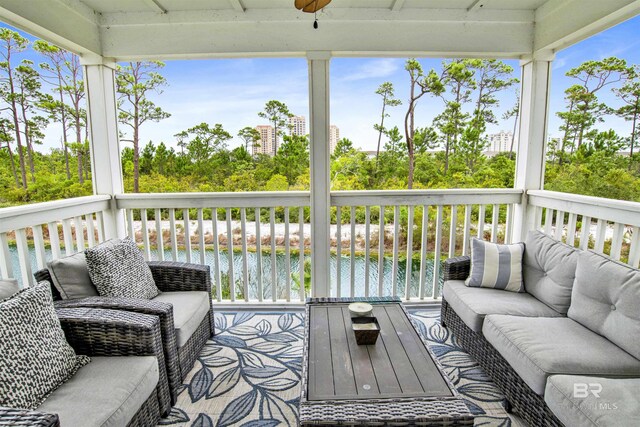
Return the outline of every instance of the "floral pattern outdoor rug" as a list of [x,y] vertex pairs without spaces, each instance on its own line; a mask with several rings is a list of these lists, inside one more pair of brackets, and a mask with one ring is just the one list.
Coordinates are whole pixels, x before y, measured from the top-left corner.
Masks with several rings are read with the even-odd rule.
[[[297,413],[300,385],[302,348],[304,332],[304,312],[269,313],[235,312],[237,313],[215,313],[216,334],[206,345],[182,388],[176,405],[169,416],[161,420],[160,425],[200,427],[215,427],[236,426],[245,427],[296,426],[298,422]],[[479,367],[457,344],[455,339],[439,322],[439,310],[412,311],[421,333],[427,338],[431,348],[441,362],[456,388],[466,400],[471,411],[477,415],[475,426],[519,427],[523,425],[517,418],[507,414],[501,403],[503,396]]]

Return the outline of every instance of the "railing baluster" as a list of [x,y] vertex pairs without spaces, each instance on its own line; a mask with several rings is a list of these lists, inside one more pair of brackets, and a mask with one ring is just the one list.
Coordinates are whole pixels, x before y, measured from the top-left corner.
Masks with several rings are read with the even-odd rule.
[[68,256],[74,254],[74,250],[73,237],[70,219],[65,219],[62,221],[63,225],[63,234],[65,246],[65,255]]
[[[542,207],[537,206],[535,207],[534,220],[534,229],[538,230],[542,229]],[[509,207],[513,208],[513,205],[509,205]]]
[[356,237],[355,226],[355,215],[356,211],[355,206],[351,206],[350,213],[350,297],[355,297],[355,241]]
[[89,248],[93,247],[96,245],[95,234],[95,226],[93,218],[93,214],[87,214],[85,217],[85,221],[87,229],[87,233],[88,245]]
[[164,261],[164,237],[162,234],[162,212],[160,209],[156,209],[154,214],[154,218],[156,225],[156,249],[158,252],[158,260]]
[[155,209],[154,218],[155,222],[156,234],[156,245],[158,257],[158,261],[164,261],[165,257],[164,256],[164,242],[163,233],[162,220],[161,209],[157,208],[159,209]]
[[555,239],[559,241],[562,241],[563,230],[564,226],[564,211],[557,210],[556,214],[555,229]]
[[409,204],[408,209],[407,234],[407,256],[405,272],[405,299],[408,301],[411,297],[411,290],[412,268],[413,244],[413,240],[414,206]]
[[582,216],[581,226],[580,243],[580,249],[584,250],[588,250],[590,232],[591,224],[591,217],[587,216]]
[[73,220],[75,232],[76,240],[77,252],[84,251],[85,247],[84,232],[83,221],[81,216],[75,216]]
[[365,267],[364,265],[365,271],[364,284],[365,288],[364,293],[365,297],[369,297],[370,267],[369,262],[370,264],[370,206],[366,206],[365,209]]
[[256,272],[256,276],[258,287],[258,298],[261,303],[264,298],[264,294],[262,272],[262,260],[261,237],[261,219],[260,208],[255,208],[255,214],[256,236],[256,251],[257,259]]
[[236,299],[235,281],[234,272],[233,245],[233,234],[231,220],[231,211],[230,207],[225,209],[226,215],[226,222],[227,240],[228,262],[228,275],[230,290],[230,298],[232,302]]
[[246,209],[241,207],[241,232],[242,254],[243,278],[244,293],[245,301],[249,301],[249,286],[248,263],[247,238],[246,231]]
[[23,287],[28,287],[34,285],[34,278],[32,274],[32,269],[30,259],[26,233],[26,229],[22,228],[14,231],[15,233],[19,265]]
[[429,207],[425,205],[423,207],[422,226],[421,247],[420,268],[419,291],[419,296],[421,300],[424,299],[425,295],[426,269],[426,262],[428,242],[428,211]]
[[457,232],[457,205],[451,205],[450,231],[449,236],[449,257],[454,257],[455,255],[456,244]]
[[512,243],[513,229],[512,231],[513,223],[513,204],[507,204],[506,207],[505,231],[504,244],[508,244]]
[[271,207],[270,210],[270,216],[271,250],[271,287],[272,301],[275,302],[277,301],[277,265],[276,250],[275,227],[275,208]]
[[399,243],[400,225],[400,206],[396,205],[394,208],[394,229],[393,244],[392,279],[392,296],[397,296],[397,286],[398,264]]
[[566,243],[571,246],[574,246],[575,241],[576,227],[577,219],[577,215],[573,213],[570,213],[569,215],[567,227],[567,234]]
[[59,236],[58,229],[58,222],[51,222],[47,224],[49,236],[50,246],[51,244],[52,258],[53,260],[61,258],[61,252]]
[[97,226],[98,238],[98,242],[102,243],[103,242],[105,241],[104,221],[103,212],[97,212],[96,215]]
[[289,207],[284,207],[285,226],[284,235],[285,251],[285,271],[286,275],[285,280],[285,285],[286,301],[290,303],[291,297],[291,277],[290,240],[289,225],[290,220],[289,213]]
[[13,269],[10,251],[9,253],[8,237],[6,233],[0,233],[0,249],[1,253],[0,260],[0,277],[4,279],[11,278],[13,277]]
[[133,224],[134,224],[133,217],[133,209],[126,209],[127,226],[129,238],[136,243],[136,239]]
[[384,261],[385,239],[385,206],[381,205],[380,207],[379,220],[378,247],[378,296],[383,296],[384,271]]
[[486,211],[486,205],[479,205],[478,221],[477,238],[483,240],[484,240],[484,230]]
[[184,240],[186,256],[186,262],[191,264],[192,260],[191,236],[190,230],[190,226],[189,209],[183,209],[184,236]]
[[472,205],[465,205],[465,217],[464,221],[463,242],[463,250],[462,255],[468,255],[469,253],[470,236],[471,228],[471,223]]
[[615,260],[620,260],[621,256],[621,252],[625,228],[624,224],[618,223],[614,223],[613,228],[613,233],[611,246],[610,251],[610,257]]
[[42,269],[46,267],[46,255],[44,241],[42,226],[40,225],[36,225],[32,227],[34,245],[34,249],[36,258],[36,264],[38,269]]
[[213,252],[214,260],[214,271],[216,286],[217,300],[220,301],[222,300],[222,290],[220,262],[219,240],[218,225],[218,211],[216,207],[212,207],[212,230],[213,238],[214,254]]
[[305,295],[304,254],[304,207],[299,207],[299,227],[298,231],[299,241],[299,275],[300,285],[299,294],[300,300],[302,303],[305,299]]
[[602,219],[598,219],[597,222],[596,234],[595,241],[595,245],[594,249],[596,252],[603,253],[606,234],[607,222]]
[[552,234],[552,230],[553,216],[554,211],[550,208],[546,208],[545,218],[544,231],[545,234],[550,235]]
[[437,298],[438,296],[439,276],[440,268],[441,246],[442,242],[443,214],[443,206],[439,205],[437,209],[436,229],[435,244],[434,254],[433,277],[433,283],[432,298]]
[[492,225],[491,238],[491,242],[497,242],[498,240],[498,236],[499,214],[499,205],[495,204],[492,207]]
[[341,262],[341,251],[342,247],[341,236],[341,221],[342,223],[341,214],[341,206],[337,206],[336,209],[336,295],[339,299],[341,296],[341,283],[342,279]]
[[151,255],[150,246],[149,233],[147,219],[147,209],[141,209],[141,228],[143,243],[143,253],[144,257],[147,261],[151,260]]
[[631,228],[631,232],[632,236],[631,240],[628,264],[637,269],[640,265],[640,227],[636,226]]
[[198,208],[197,212],[198,232],[199,248],[199,252],[200,264],[205,265],[206,263],[206,250],[205,241],[204,218],[204,214],[202,208]]
[[172,261],[178,261],[177,250],[178,246],[177,237],[177,230],[176,223],[175,208],[170,208],[169,211],[170,233],[171,243],[171,249]]

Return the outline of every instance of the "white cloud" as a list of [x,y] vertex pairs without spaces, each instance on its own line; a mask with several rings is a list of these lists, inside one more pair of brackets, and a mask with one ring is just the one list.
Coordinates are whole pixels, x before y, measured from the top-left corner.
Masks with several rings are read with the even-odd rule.
[[344,81],[353,81],[377,78],[384,78],[392,75],[399,69],[399,65],[404,61],[399,59],[389,58],[382,59],[366,60],[356,69],[350,74],[345,75],[342,79]]

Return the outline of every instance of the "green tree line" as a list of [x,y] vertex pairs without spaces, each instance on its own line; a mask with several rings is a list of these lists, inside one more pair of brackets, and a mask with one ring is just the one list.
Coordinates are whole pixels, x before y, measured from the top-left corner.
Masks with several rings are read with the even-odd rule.
[[[372,124],[377,133],[377,149],[374,156],[357,149],[347,137],[339,141],[332,156],[330,177],[333,190],[484,187],[488,188],[513,187],[516,149],[490,157],[484,155],[488,145],[487,125],[498,123],[499,93],[514,93],[513,103],[501,119],[512,121],[515,130],[520,115],[514,69],[500,60],[460,59],[442,61],[441,65],[425,71],[419,61],[409,58],[405,64],[408,99],[398,99],[392,83],[383,81],[375,92],[381,97],[380,114]],[[152,93],[160,93],[168,83],[161,73],[163,62],[131,62],[117,66],[116,77],[121,141],[131,143],[121,153],[126,192],[255,191],[309,190],[309,141],[307,136],[287,135],[287,118],[293,116],[284,102],[270,99],[256,116],[270,121],[279,142],[270,154],[251,154],[261,135],[249,125],[236,134],[244,143],[233,149],[227,145],[234,136],[219,123],[195,123],[164,141],[141,141],[141,129],[171,116],[149,98]],[[12,30],[1,28],[0,39],[0,206],[51,200],[92,194],[84,84],[78,57],[41,40],[32,43]],[[640,158],[637,152],[640,123],[640,68],[615,57],[586,62],[566,73],[576,82],[565,91],[566,108],[559,113],[562,137],[549,140],[545,187],[553,190],[640,201]],[[60,146],[45,153],[38,151],[48,125],[60,126]],[[619,135],[612,130],[602,131],[600,123],[612,116],[623,117],[629,124],[629,135]],[[440,111],[430,123],[421,118],[419,110],[429,103]],[[15,59],[29,49],[36,51],[41,62]],[[387,118],[401,113],[403,128],[387,126]],[[602,93],[614,94],[615,107],[600,101]],[[618,154],[628,149],[628,157]]]

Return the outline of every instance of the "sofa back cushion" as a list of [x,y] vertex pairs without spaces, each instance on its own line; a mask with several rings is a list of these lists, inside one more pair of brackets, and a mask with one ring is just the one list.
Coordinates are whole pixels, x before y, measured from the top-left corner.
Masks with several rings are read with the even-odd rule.
[[640,359],[640,304],[640,271],[596,253],[589,251],[579,254],[577,266],[575,283],[573,289],[571,305],[568,312],[568,316],[593,331],[605,337],[615,344],[635,357]]
[[539,231],[535,230],[529,232],[525,245],[525,252],[523,260],[523,273],[526,292],[538,299],[561,314],[566,314],[570,305],[571,295],[575,274],[578,254],[579,250],[564,244]]
[[2,279],[0,282],[0,301],[10,297],[19,291],[19,286],[17,280],[13,279]]
[[53,284],[58,291],[62,299],[73,299],[100,295],[90,278],[84,252],[80,252],[69,256],[50,261],[47,265]]

